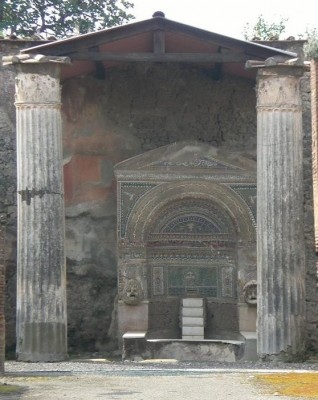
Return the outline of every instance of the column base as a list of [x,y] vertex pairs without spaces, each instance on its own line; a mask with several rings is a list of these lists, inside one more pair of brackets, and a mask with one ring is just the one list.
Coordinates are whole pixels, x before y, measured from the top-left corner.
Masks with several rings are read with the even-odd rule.
[[69,359],[68,354],[42,353],[17,353],[17,361],[26,362],[56,362],[65,361]]
[[17,340],[17,358],[19,361],[42,362],[47,362],[62,361],[68,359],[67,350],[67,346],[66,325],[62,323],[43,322],[41,323],[27,323],[21,324],[19,334]]
[[281,362],[285,363],[300,362],[304,362],[308,358],[305,352],[301,352],[294,354],[290,353],[287,349],[287,351],[282,351],[278,354],[264,355],[259,355],[261,361],[268,362]]

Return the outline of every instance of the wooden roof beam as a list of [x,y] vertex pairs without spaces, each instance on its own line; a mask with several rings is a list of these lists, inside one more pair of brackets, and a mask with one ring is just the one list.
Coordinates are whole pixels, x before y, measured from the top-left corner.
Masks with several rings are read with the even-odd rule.
[[[168,62],[213,63],[245,63],[249,58],[249,56],[242,53],[231,54],[213,53],[146,53],[112,53],[108,52],[96,53],[95,52],[83,52],[78,52],[68,55],[73,60],[82,60],[96,62],[96,61],[133,62]],[[162,42],[160,46],[162,52]]]

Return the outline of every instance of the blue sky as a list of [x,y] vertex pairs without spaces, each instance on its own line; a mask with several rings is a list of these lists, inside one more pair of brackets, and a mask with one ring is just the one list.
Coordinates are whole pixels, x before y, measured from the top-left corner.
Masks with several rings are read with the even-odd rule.
[[243,33],[245,25],[249,22],[253,25],[257,20],[261,13],[268,22],[278,22],[283,18],[288,18],[286,25],[286,37],[292,35],[296,37],[301,34],[305,34],[307,29],[311,30],[318,27],[318,0],[312,0],[295,1],[291,0],[267,0],[263,2],[257,2],[254,0],[225,0],[219,1],[205,0],[132,0],[135,5],[133,13],[136,16],[136,20],[151,18],[153,12],[159,10],[165,12],[166,17],[173,20],[225,35],[243,39]]

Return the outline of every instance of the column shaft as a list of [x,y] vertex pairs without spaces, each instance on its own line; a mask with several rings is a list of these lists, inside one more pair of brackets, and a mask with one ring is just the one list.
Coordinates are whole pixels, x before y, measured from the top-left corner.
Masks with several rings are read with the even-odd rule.
[[67,354],[66,293],[65,260],[64,255],[64,205],[63,190],[61,129],[59,65],[47,64],[30,64],[20,65],[16,82],[17,133],[18,207],[18,247],[17,296],[17,355],[19,360],[28,361],[57,361],[65,359]]
[[299,79],[302,74],[302,69],[298,67],[268,67],[258,71],[258,122],[257,179],[257,240],[258,262],[258,352],[261,358],[268,359],[296,360],[304,356],[305,346],[305,262],[303,216],[303,156],[302,133],[302,115],[299,84]]

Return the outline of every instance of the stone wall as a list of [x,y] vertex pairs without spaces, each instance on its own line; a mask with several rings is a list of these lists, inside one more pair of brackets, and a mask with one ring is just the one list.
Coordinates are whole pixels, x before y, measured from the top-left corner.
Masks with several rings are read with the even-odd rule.
[[6,215],[1,213],[0,214],[0,374],[4,373],[5,348],[5,324],[4,311],[5,289],[5,266],[6,236]]
[[[254,82],[240,78],[225,76],[217,81],[212,78],[207,69],[190,66],[139,64],[131,64],[106,71],[106,80],[99,80],[89,77],[67,80],[63,85],[64,158],[66,220],[66,247],[68,282],[68,314],[70,351],[107,351],[116,348],[116,320],[117,266],[116,243],[116,185],[113,173],[113,165],[121,161],[151,149],[181,140],[196,140],[216,146],[243,152],[255,158],[256,150],[256,119]],[[7,236],[6,286],[7,347],[14,349],[15,336],[16,234],[15,163],[14,70],[8,68],[0,70],[0,82],[3,92],[0,98],[0,168],[3,172],[0,177],[0,209],[4,211],[8,219]],[[315,256],[313,244],[313,213],[311,183],[311,165],[310,90],[308,80],[303,78],[305,167],[305,211],[308,276],[307,294],[308,306],[308,334],[311,348],[318,349],[318,321]],[[1,54],[17,52],[20,47],[29,47],[31,43],[3,41],[0,48]]]

